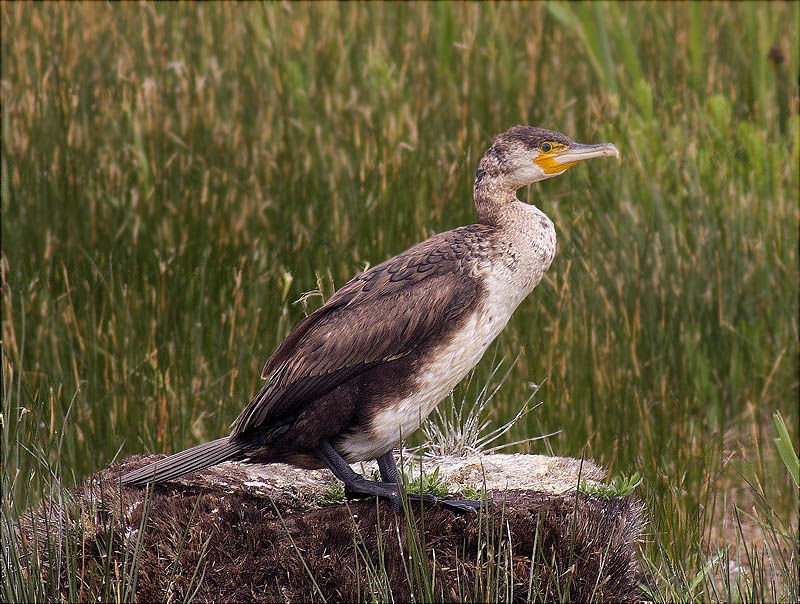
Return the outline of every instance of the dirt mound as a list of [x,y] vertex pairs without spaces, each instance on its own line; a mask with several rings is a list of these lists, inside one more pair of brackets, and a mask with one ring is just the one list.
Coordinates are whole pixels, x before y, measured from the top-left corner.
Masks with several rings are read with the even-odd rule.
[[[476,514],[459,514],[440,506],[413,506],[409,515],[396,514],[386,505],[366,500],[323,506],[318,501],[330,483],[328,472],[305,472],[282,466],[255,467],[229,463],[175,482],[155,486],[149,498],[144,489],[119,487],[119,475],[156,458],[137,455],[88,479],[74,494],[74,501],[57,509],[42,507],[36,517],[35,526],[64,527],[64,535],[71,535],[88,594],[98,591],[90,582],[101,577],[110,557],[121,569],[133,569],[134,552],[140,552],[135,598],[140,601],[193,598],[198,601],[284,601],[447,600],[552,599],[624,601],[638,599],[635,544],[642,527],[642,506],[632,498],[603,499],[576,493],[547,493],[533,490],[488,488],[494,507]],[[448,477],[469,475],[470,464],[461,459],[442,463]],[[504,456],[516,476],[529,456]],[[493,476],[502,478],[504,460],[495,458]],[[23,526],[27,540],[33,536],[33,514]],[[585,466],[591,476],[600,470],[590,464]]]

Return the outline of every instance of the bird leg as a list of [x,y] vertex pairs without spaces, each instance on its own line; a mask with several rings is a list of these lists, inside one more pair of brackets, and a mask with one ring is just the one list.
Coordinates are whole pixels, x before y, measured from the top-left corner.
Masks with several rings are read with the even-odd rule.
[[[407,499],[414,501],[422,501],[428,503],[437,503],[457,511],[474,511],[491,504],[486,502],[471,500],[449,499],[441,498],[428,494],[407,493]],[[403,482],[392,451],[392,449],[377,459],[378,464],[382,480],[385,482],[395,483],[398,487],[399,491],[404,489]]]
[[400,494],[396,484],[367,480],[352,470],[345,460],[335,451],[328,441],[322,440],[316,450],[317,455],[324,461],[335,476],[344,483],[346,497],[351,498],[361,498],[375,496],[389,500],[394,508],[398,509],[401,503]]
[[390,450],[378,458],[377,461],[379,468],[382,481],[397,484],[400,486],[403,484],[401,476],[392,451]]
[[[395,460],[392,450],[390,450],[378,458],[377,461],[383,483],[393,483],[401,496],[404,491],[404,487],[403,480]],[[438,498],[432,495],[428,494],[421,495],[412,493],[405,496],[410,500],[415,501],[421,501],[429,503],[434,503],[438,502]],[[395,511],[400,511],[398,506]],[[400,499],[398,503],[402,503]]]
[[[335,450],[328,441],[322,440],[316,450],[317,455],[324,461],[335,476],[344,483],[346,497],[351,498],[362,498],[376,496],[389,501],[396,512],[402,508],[402,497],[403,483],[391,450],[378,459],[378,464],[383,482],[367,480],[352,470],[349,465]],[[439,503],[458,511],[473,511],[481,507],[483,503],[479,501],[441,499],[429,494],[416,494],[412,493],[407,495],[410,500],[431,503]]]

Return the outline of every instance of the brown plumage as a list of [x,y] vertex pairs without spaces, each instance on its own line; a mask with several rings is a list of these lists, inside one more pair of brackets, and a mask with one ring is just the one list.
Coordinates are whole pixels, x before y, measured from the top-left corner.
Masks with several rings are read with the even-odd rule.
[[[372,390],[359,376],[366,373],[369,381],[376,380],[372,369],[392,362],[397,369],[411,365],[446,333],[459,327],[465,314],[475,307],[481,291],[480,281],[469,274],[471,266],[490,253],[485,243],[495,228],[483,225],[472,225],[439,234],[372,268],[348,282],[323,306],[298,324],[265,364],[261,378],[269,379],[233,424],[232,438],[245,438],[249,434],[267,429],[277,436],[294,421],[302,421],[307,430],[293,432],[287,447],[297,452],[313,451],[319,438],[333,438],[346,428],[351,430],[368,429],[369,414],[362,413],[369,406],[364,399],[365,390]],[[331,393],[335,394],[336,405],[310,405],[306,403]],[[308,467],[322,467],[316,455],[304,460],[280,459]],[[410,380],[403,372],[395,371],[396,375],[390,392]],[[354,400],[360,392],[361,400]]]
[[[265,364],[261,375],[267,381],[234,422],[230,436],[186,450],[122,477],[124,483],[160,482],[231,458],[261,463],[284,462],[308,468],[330,467],[352,494],[385,496],[397,503],[397,471],[391,450],[402,438],[414,431],[442,397],[475,365],[524,297],[537,285],[555,255],[555,233],[552,223],[541,211],[516,199],[517,188],[564,172],[570,165],[587,158],[619,154],[613,145],[579,145],[560,134],[541,129],[518,126],[498,136],[481,161],[475,176],[474,196],[479,222],[436,235],[351,279],[319,309],[298,323]],[[345,464],[368,459],[378,459],[385,485],[362,480]]]

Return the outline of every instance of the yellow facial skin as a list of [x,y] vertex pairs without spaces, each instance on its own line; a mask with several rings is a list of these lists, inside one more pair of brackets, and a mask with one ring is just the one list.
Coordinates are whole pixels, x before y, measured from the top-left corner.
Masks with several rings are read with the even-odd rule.
[[556,162],[555,157],[567,149],[567,146],[560,143],[550,142],[542,145],[550,144],[550,151],[546,152],[540,147],[540,154],[533,160],[547,175],[558,174],[579,162],[577,161],[561,164]]
[[533,160],[547,176],[560,174],[572,165],[589,159],[601,157],[616,157],[619,161],[620,153],[616,146],[611,143],[604,143],[588,145],[572,142],[568,144],[546,141],[539,146],[539,155]]

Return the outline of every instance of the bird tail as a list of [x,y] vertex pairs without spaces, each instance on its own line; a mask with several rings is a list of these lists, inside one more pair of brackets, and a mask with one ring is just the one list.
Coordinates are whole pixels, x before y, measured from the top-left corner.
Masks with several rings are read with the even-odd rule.
[[230,437],[224,437],[216,440],[201,444],[159,460],[121,476],[122,484],[137,485],[158,482],[164,482],[236,457],[242,452],[241,444],[231,442]]

